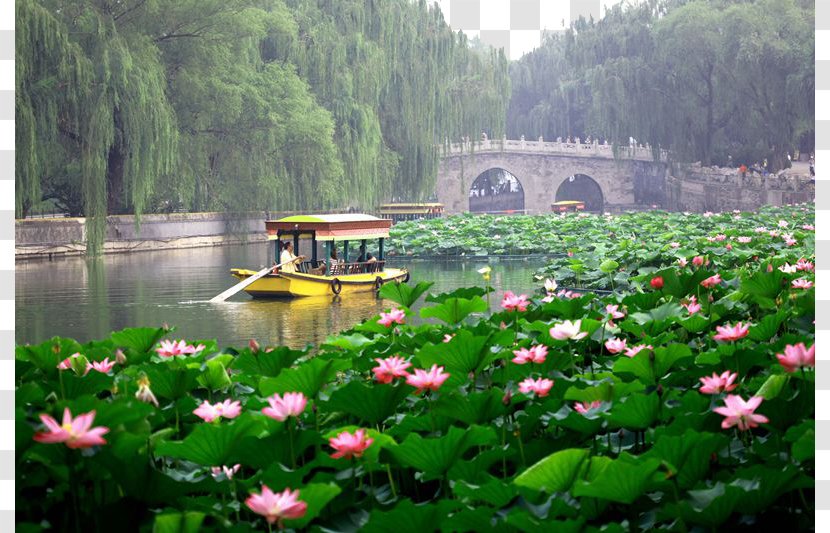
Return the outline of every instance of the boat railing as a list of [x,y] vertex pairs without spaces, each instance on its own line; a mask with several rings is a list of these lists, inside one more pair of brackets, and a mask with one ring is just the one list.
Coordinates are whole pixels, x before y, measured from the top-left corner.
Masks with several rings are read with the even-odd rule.
[[344,263],[340,263],[330,266],[329,274],[331,276],[380,272],[383,271],[385,263],[385,259],[384,261],[362,262]]

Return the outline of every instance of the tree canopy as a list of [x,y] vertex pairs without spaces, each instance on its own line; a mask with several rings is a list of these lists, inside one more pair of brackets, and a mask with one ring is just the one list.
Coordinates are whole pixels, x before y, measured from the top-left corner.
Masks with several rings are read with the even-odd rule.
[[502,134],[509,95],[508,65],[503,53],[472,51],[463,35],[449,29],[437,7],[407,0],[125,0],[21,0],[17,6],[16,60],[17,162],[16,216],[49,199],[72,214],[91,217],[89,243],[92,250],[103,240],[104,215],[182,210],[326,209],[351,205],[369,209],[394,196],[418,200],[432,193],[438,160],[437,144],[485,130]]
[[787,165],[787,152],[813,150],[814,80],[814,3],[801,0],[650,0],[634,4],[617,4],[599,21],[578,20],[569,31],[551,37],[539,48],[512,65],[513,94],[508,113],[507,133],[514,138],[520,135],[605,138],[616,144],[628,144],[632,136],[638,142],[669,149],[681,160],[726,165],[730,158],[749,163],[768,159],[774,171]]

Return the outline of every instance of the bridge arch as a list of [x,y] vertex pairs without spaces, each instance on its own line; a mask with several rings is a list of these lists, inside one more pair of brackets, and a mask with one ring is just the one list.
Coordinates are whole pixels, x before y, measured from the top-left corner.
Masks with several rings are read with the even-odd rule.
[[473,181],[468,192],[470,212],[505,212],[510,211],[523,212],[525,208],[525,195],[523,186],[517,177],[506,169],[499,167],[492,167],[480,173]]
[[585,210],[593,212],[603,212],[605,203],[604,196],[602,189],[595,179],[585,174],[580,173],[576,173],[565,179],[557,188],[554,201],[581,201],[585,203]]

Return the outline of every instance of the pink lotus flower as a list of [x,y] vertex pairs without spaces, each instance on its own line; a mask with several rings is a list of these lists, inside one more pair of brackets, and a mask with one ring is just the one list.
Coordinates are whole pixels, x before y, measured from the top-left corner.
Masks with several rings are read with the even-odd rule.
[[589,410],[595,409],[601,407],[603,401],[597,400],[590,402],[579,402],[575,403],[573,407],[575,411],[583,415],[587,414]]
[[445,334],[443,338],[443,342],[445,343],[449,343],[455,335],[456,334]]
[[688,265],[688,261],[684,258],[679,258],[678,261],[679,266],[682,268],[684,268]]
[[625,313],[619,310],[619,305],[610,305],[610,304],[606,306],[606,312],[612,319],[617,319],[625,317]]
[[500,306],[508,311],[517,311],[522,312],[526,311],[527,307],[530,303],[527,299],[527,295],[523,294],[516,296],[512,291],[506,291]]
[[783,220],[779,220],[778,224],[777,225],[782,228],[787,228],[789,224],[787,221]]
[[176,341],[162,340],[159,347],[155,349],[159,356],[164,357],[172,357],[180,355],[189,355],[204,350],[205,346],[201,344],[195,347],[188,344],[183,340]]
[[214,405],[215,408],[220,415],[221,416],[228,419],[231,419],[235,418],[241,414],[241,406],[239,401],[232,401],[229,399],[225,399],[222,403],[218,403]]
[[637,355],[641,351],[645,349],[653,350],[653,346],[649,345],[636,345],[625,349],[625,355],[629,357],[633,357]]
[[329,439],[329,445],[337,451],[330,456],[333,458],[360,458],[366,449],[373,443],[373,439],[367,437],[367,431],[363,429],[358,429],[352,434],[346,431],[340,433],[335,437]]
[[749,330],[749,324],[743,325],[740,321],[733,326],[728,325],[724,326],[717,326],[716,329],[718,333],[713,338],[717,340],[729,342],[733,342],[746,336]]
[[278,393],[266,398],[270,406],[261,410],[263,414],[277,421],[283,422],[291,416],[298,417],[304,412],[307,404],[307,399],[303,393],[299,392],[287,392],[281,397]]
[[627,341],[624,339],[620,340],[615,337],[610,339],[605,342],[605,348],[612,354],[617,354],[621,352],[626,349],[626,345]]
[[726,235],[722,234],[719,234],[714,237],[714,241],[721,242],[725,240],[726,240]]
[[90,368],[95,370],[98,372],[106,374],[110,372],[113,368],[116,363],[115,361],[110,362],[107,356],[103,361],[99,362],[95,362],[89,363],[87,371],[89,371]]
[[307,503],[299,499],[300,493],[298,489],[292,492],[290,488],[286,488],[282,493],[273,493],[270,488],[263,484],[261,494],[251,494],[245,501],[246,505],[255,513],[265,517],[269,524],[277,523],[282,529],[282,522],[287,519],[289,520],[302,518],[307,513]]
[[702,307],[697,301],[695,296],[690,296],[688,299],[688,303],[681,304],[682,307],[686,308],[690,315],[692,315],[700,311]]
[[807,349],[804,343],[799,343],[795,345],[785,345],[784,354],[776,354],[779,363],[784,367],[785,371],[790,373],[801,368],[815,368],[815,344]]
[[808,289],[813,287],[813,282],[804,278],[800,278],[792,281],[792,288],[803,289]]
[[703,377],[699,379],[704,385],[700,388],[700,392],[706,394],[719,394],[723,392],[729,392],[735,389],[738,385],[735,381],[738,377],[737,373],[733,373],[728,370],[719,375],[717,373],[713,373],[711,377]]
[[713,212],[709,211],[705,212],[704,211],[703,217],[708,218],[712,217],[714,214]]
[[737,239],[738,242],[744,244],[750,243],[752,240],[752,238],[747,236],[739,236]]
[[568,257],[573,257],[574,254],[572,250],[571,252],[570,249],[567,253]]
[[[57,367],[60,370],[69,370],[73,369],[73,363],[77,360],[79,365],[83,362],[79,358],[87,359],[79,353],[75,353],[65,359],[58,364]],[[81,376],[85,376],[88,374],[92,367],[88,361],[87,362],[81,375]]]
[[814,225],[806,224],[802,226],[802,229],[809,231],[813,231],[815,230],[815,226]]
[[656,276],[650,280],[650,284],[653,289],[658,290],[663,288],[664,284],[664,280],[663,280],[662,276]]
[[260,346],[258,342],[254,339],[250,339],[248,345],[251,351],[255,353],[260,351]]
[[789,236],[788,235],[786,239],[785,237],[785,244],[790,247],[794,246],[798,244],[798,241]]
[[554,383],[552,380],[544,378],[539,378],[535,380],[531,378],[527,378],[518,384],[520,392],[527,394],[531,392],[535,393],[539,397],[547,396]]
[[703,266],[705,261],[703,256],[695,256],[692,261],[693,266],[698,267]]
[[530,348],[531,349],[523,348],[513,351],[515,356],[511,361],[517,364],[523,364],[531,362],[540,364],[545,362],[548,351],[547,347],[544,345],[535,345]]
[[417,388],[416,393],[421,393],[427,390],[437,391],[446,379],[450,377],[450,374],[444,372],[444,366],[433,365],[428,372],[420,369],[416,369],[413,374],[406,375],[406,383]]
[[115,359],[116,363],[123,365],[127,363],[127,359],[123,351],[120,348],[116,350],[115,355]]
[[758,414],[754,414],[754,412],[762,402],[763,398],[758,396],[754,396],[745,402],[740,396],[734,395],[728,395],[724,401],[726,407],[716,407],[713,411],[726,417],[721,424],[722,429],[727,429],[736,425],[742,432],[755,427],[762,423],[766,423],[769,421],[765,416]]
[[405,311],[394,308],[388,313],[380,313],[380,318],[377,323],[386,327],[390,327],[393,323],[400,324],[404,324],[405,320]]
[[715,274],[715,275],[705,279],[700,282],[701,286],[708,289],[714,287],[718,285],[723,281],[719,274]]
[[237,464],[232,467],[225,466],[219,467],[211,467],[211,474],[215,480],[219,481],[222,475],[228,480],[232,480],[234,475],[238,472],[241,467],[241,464]]
[[411,363],[407,362],[403,357],[394,356],[384,359],[376,358],[375,361],[378,362],[379,366],[372,368],[376,380],[381,383],[386,384],[392,383],[395,378],[401,377],[405,377],[409,375],[406,369],[410,367]]
[[678,242],[671,242],[670,245],[671,248],[675,249],[680,247],[680,243]]
[[768,231],[769,230],[765,227],[757,227],[753,230],[757,233],[764,233]]
[[559,291],[556,295],[557,297],[562,298],[574,299],[579,297],[579,293],[564,289]]
[[206,400],[193,411],[194,414],[209,423],[222,417],[232,419],[241,414],[241,406],[239,401],[233,401],[226,399],[223,403],[217,403],[212,405]]
[[569,320],[565,320],[564,322],[556,325],[548,331],[552,338],[559,340],[579,340],[587,336],[588,332],[580,332],[581,326],[581,320],[576,320],[574,323]]
[[797,271],[808,271],[813,272],[815,267],[813,263],[808,261],[801,257],[796,264],[795,267]]
[[92,424],[96,413],[94,410],[84,414],[79,415],[73,419],[69,409],[65,407],[62,424],[58,424],[56,420],[49,415],[41,414],[40,418],[47,428],[47,432],[36,433],[33,437],[35,441],[43,443],[65,443],[68,448],[74,449],[87,448],[108,443],[102,436],[111,430],[104,426],[92,428]]
[[726,250],[731,251],[733,248],[733,246],[729,243],[725,246]]
[[779,236],[780,234],[780,232],[776,230],[773,230],[769,231],[769,236],[774,238]]

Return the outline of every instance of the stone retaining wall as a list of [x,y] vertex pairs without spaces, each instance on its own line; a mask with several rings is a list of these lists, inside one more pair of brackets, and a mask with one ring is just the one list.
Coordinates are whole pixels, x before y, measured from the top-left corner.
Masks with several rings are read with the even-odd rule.
[[[264,221],[268,216],[264,211],[240,214],[214,213],[182,213],[142,216],[140,225],[136,225],[134,216],[129,215],[108,217],[103,253],[120,253],[136,251],[222,245],[246,241],[265,240]],[[17,219],[15,230],[15,259],[50,257],[57,255],[83,255],[86,250],[85,218]]]
[[770,175],[766,177],[747,173],[744,177],[733,168],[703,167],[699,165],[674,165],[667,178],[666,197],[666,206],[669,210],[701,212],[709,211],[718,212],[736,209],[747,211],[754,211],[764,205],[780,205],[813,202],[815,195],[815,184],[809,176],[784,173],[778,176]]

